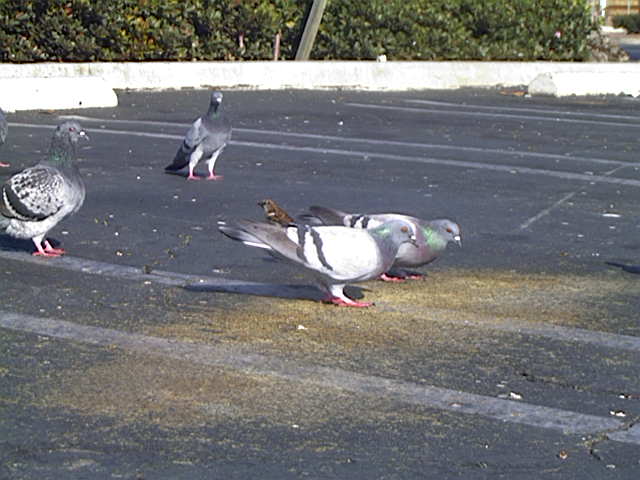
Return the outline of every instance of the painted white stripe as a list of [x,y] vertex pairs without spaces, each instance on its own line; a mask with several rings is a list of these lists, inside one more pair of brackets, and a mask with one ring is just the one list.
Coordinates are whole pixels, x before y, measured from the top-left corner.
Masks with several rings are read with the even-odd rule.
[[[313,139],[331,142],[358,143],[377,145],[424,149],[458,151],[474,153],[504,155],[519,158],[539,158],[553,160],[560,160],[613,165],[636,166],[638,162],[606,159],[597,157],[582,157],[560,154],[554,154],[506,149],[498,149],[462,146],[449,144],[439,144],[416,142],[409,142],[371,139],[358,137],[349,137],[291,132],[243,128],[233,128],[234,133],[243,133],[251,135],[264,135],[269,136]],[[179,127],[188,128],[187,124],[164,122],[135,120],[103,119],[70,115],[58,117],[62,119],[76,119],[80,121],[120,124]]]
[[362,158],[396,160],[417,163],[440,165],[463,168],[489,170],[514,174],[527,174],[545,176],[569,180],[582,181],[592,183],[606,183],[640,187],[640,180],[620,178],[600,175],[591,175],[571,172],[542,169],[510,165],[494,164],[456,160],[389,154],[365,151],[334,149],[326,149],[311,147],[298,147],[283,145],[278,145],[255,142],[231,142],[237,145],[267,149],[274,149],[294,151],[301,151],[354,157],[355,161]]
[[570,199],[579,192],[575,191],[564,196],[559,200],[549,207],[544,209],[537,214],[522,223],[519,227],[520,230],[525,230],[534,223],[542,218],[546,216],[553,210],[561,205]]
[[475,110],[503,111],[524,112],[529,112],[552,115],[580,116],[585,117],[624,120],[628,120],[640,122],[640,116],[623,115],[615,114],[607,114],[584,112],[580,112],[564,110],[557,110],[542,108],[527,108],[508,106],[492,106],[472,104],[461,104],[450,102],[433,101],[416,99],[408,99],[403,102],[428,105],[445,106]]
[[116,346],[123,349],[148,355],[172,358],[199,364],[233,369],[255,375],[265,375],[292,381],[316,385],[323,388],[342,389],[359,394],[387,398],[394,401],[454,412],[482,416],[501,421],[552,430],[573,435],[618,434],[615,439],[623,443],[639,444],[640,440],[634,432],[626,432],[628,426],[617,419],[597,416],[510,400],[496,398],[438,387],[418,384],[348,371],[342,369],[303,364],[269,356],[249,352],[240,348],[218,344],[214,345],[187,343],[174,340],[97,327],[87,326],[65,321],[24,315],[0,310],[0,327],[8,329],[101,346]]
[[38,265],[45,267],[51,267],[88,274],[100,275],[120,278],[132,281],[148,281],[169,286],[184,286],[215,282],[221,286],[259,286],[264,285],[256,282],[239,281],[222,278],[217,278],[157,270],[152,270],[148,274],[140,267],[113,264],[69,256],[65,256],[54,258],[41,258],[22,252],[0,250],[0,258]]
[[[154,270],[146,274],[142,268],[108,263],[67,256],[51,259],[36,257],[26,253],[0,250],[0,258],[88,274],[101,275],[120,278],[130,281],[148,281],[168,286],[184,287],[203,292],[233,292],[264,294],[270,296],[280,295],[295,298],[300,295],[301,286],[271,284],[173,272]],[[458,322],[450,320],[438,320],[438,311],[432,309],[434,321],[450,324],[471,325],[493,330],[540,336],[555,340],[585,343],[600,347],[636,352],[640,352],[640,337],[614,334],[542,323],[511,320],[502,321],[485,318],[480,319],[476,322],[467,320]],[[414,310],[408,307],[399,308],[393,305],[377,304],[375,308],[381,311],[397,312],[419,317],[423,312],[418,309]],[[442,310],[443,318],[448,317],[451,311]]]
[[614,122],[593,120],[564,118],[514,114],[498,113],[489,113],[469,111],[418,108],[373,104],[368,104],[353,102],[349,102],[344,105],[360,108],[386,110],[416,113],[425,113],[441,115],[467,116],[488,118],[505,119],[525,121],[531,120],[558,123],[572,123],[593,125],[623,127],[632,128],[640,128],[640,123],[632,123]]
[[[232,140],[229,144],[252,148],[328,154],[352,157],[357,160],[364,158],[403,161],[414,163],[441,165],[462,168],[478,169],[511,173],[539,175],[569,180],[584,181],[591,183],[606,183],[633,186],[640,186],[640,180],[620,178],[600,175],[590,175],[572,172],[533,168],[514,165],[492,164],[487,163],[414,156],[389,154],[370,151],[295,146],[279,144]],[[176,140],[182,140],[184,135],[179,135],[145,132],[104,129],[87,129],[90,132],[128,136],[156,138]],[[19,126],[29,128],[53,128],[50,126],[31,124],[15,124]]]

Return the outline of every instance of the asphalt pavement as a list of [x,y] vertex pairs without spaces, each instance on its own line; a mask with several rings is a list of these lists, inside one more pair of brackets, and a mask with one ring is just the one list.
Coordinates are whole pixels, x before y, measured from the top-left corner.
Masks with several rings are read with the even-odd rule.
[[[640,100],[629,97],[528,98],[519,89],[367,93],[344,91],[225,91],[225,108],[234,128],[232,142],[220,157],[216,171],[224,180],[195,182],[164,173],[190,123],[207,108],[208,91],[120,92],[117,108],[9,114],[10,132],[0,156],[12,166],[0,171],[3,178],[37,162],[46,152],[53,126],[67,116],[78,116],[92,139],[78,151],[88,193],[84,208],[51,231],[51,237],[69,252],[64,258],[32,258],[32,243],[0,236],[0,479],[388,478],[635,479],[640,471],[640,381],[637,374],[640,346],[639,144]],[[463,248],[451,245],[421,280],[395,284],[373,281],[351,287],[347,293],[376,303],[367,310],[320,304],[321,293],[306,273],[220,235],[216,223],[236,218],[262,219],[258,201],[272,197],[293,215],[314,204],[357,212],[404,212],[423,218],[450,218],[461,224]]]

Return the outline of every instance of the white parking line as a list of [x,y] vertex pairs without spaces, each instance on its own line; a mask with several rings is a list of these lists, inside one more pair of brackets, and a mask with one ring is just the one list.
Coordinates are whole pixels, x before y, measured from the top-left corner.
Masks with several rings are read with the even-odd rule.
[[593,125],[622,127],[633,128],[640,128],[640,122],[636,123],[630,123],[580,119],[564,118],[545,116],[524,115],[501,113],[493,113],[474,111],[468,111],[440,109],[434,109],[373,104],[369,104],[354,102],[349,102],[344,105],[360,108],[399,111],[403,112],[420,113],[425,113],[443,115],[466,116],[487,118],[517,120],[524,121],[540,121],[558,123],[571,123]]
[[542,108],[528,108],[508,106],[495,106],[471,104],[463,104],[448,102],[433,101],[417,99],[408,99],[403,102],[417,104],[443,106],[476,110],[502,111],[519,112],[529,112],[542,114],[555,115],[576,116],[607,119],[628,120],[640,122],[640,116],[613,114],[608,114],[585,112],[581,112],[562,110],[557,110]]
[[[116,277],[131,281],[152,282],[167,286],[184,287],[203,292],[252,293],[258,294],[266,292],[268,297],[277,293],[288,298],[296,298],[300,293],[300,287],[248,281],[156,270],[152,270],[147,273],[142,268],[108,263],[68,256],[51,259],[36,257],[24,252],[6,251],[0,249],[0,258],[88,274]],[[589,344],[599,347],[623,350],[640,353],[640,337],[615,334],[542,323],[513,320],[495,320],[488,318],[480,318],[476,321],[464,320],[459,321],[449,320],[438,320],[438,315],[432,315],[435,322],[477,327],[492,330],[544,337],[557,341],[574,342]],[[374,307],[381,311],[398,312],[411,316],[420,316],[423,311],[389,305],[381,304]],[[431,309],[431,314],[437,314],[438,310]],[[452,312],[443,310],[443,314]]]
[[549,207],[542,210],[537,214],[533,216],[524,222],[519,226],[519,230],[525,230],[534,223],[544,217],[550,214],[552,210],[558,207],[576,195],[579,191],[574,191],[564,196]]
[[[502,155],[519,158],[537,158],[553,160],[560,160],[612,165],[635,166],[637,162],[614,160],[596,157],[580,157],[561,154],[554,154],[508,149],[498,149],[462,146],[453,144],[436,144],[430,143],[381,140],[357,137],[350,137],[304,133],[244,128],[233,128],[234,133],[242,133],[253,135],[275,136],[281,138],[306,138],[331,142],[354,143],[412,148],[430,150],[442,150],[457,151],[473,153]],[[104,119],[71,115],[58,117],[62,119],[69,118],[84,122],[97,122],[107,124],[119,124],[189,128],[187,124],[167,122],[136,120],[110,119]],[[27,124],[15,124],[15,126],[22,126]]]
[[453,412],[482,416],[504,422],[522,424],[538,428],[548,429],[572,435],[609,435],[617,441],[632,444],[640,444],[640,439],[635,431],[630,431],[626,424],[614,418],[598,416],[470,393],[358,373],[336,368],[309,365],[245,351],[240,348],[226,345],[197,344],[98,327],[87,326],[65,321],[0,311],[0,327],[8,329],[101,346],[114,346],[148,355],[167,357],[199,364],[234,369],[254,375],[265,375],[296,382],[316,385],[323,388],[342,389],[359,394],[386,398],[394,401]]
[[[605,183],[640,187],[640,180],[621,178],[602,175],[596,175],[527,167],[516,165],[493,164],[487,163],[418,156],[390,154],[374,151],[311,147],[257,142],[232,140],[229,144],[252,148],[328,154],[342,156],[348,156],[358,160],[363,158],[402,161],[416,163],[439,165],[458,168],[477,169],[502,172],[513,174],[530,174],[591,183]],[[126,136],[167,139],[174,141],[183,139],[183,135],[179,135],[125,130],[99,129],[88,129],[89,132]],[[52,128],[52,126],[20,123],[12,125],[27,128]]]

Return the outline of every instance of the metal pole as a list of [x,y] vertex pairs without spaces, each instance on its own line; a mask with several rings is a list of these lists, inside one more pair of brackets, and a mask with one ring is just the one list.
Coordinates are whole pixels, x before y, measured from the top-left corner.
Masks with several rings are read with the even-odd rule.
[[298,49],[296,53],[295,60],[308,60],[317,34],[323,13],[327,3],[327,0],[313,0],[313,2]]

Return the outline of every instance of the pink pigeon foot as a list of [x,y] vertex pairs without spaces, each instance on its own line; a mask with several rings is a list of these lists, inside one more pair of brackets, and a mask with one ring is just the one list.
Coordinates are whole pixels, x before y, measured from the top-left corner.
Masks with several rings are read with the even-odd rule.
[[335,297],[329,297],[326,301],[334,304],[340,306],[346,306],[360,308],[365,308],[374,305],[372,302],[359,302],[351,299]]
[[221,175],[215,175],[214,173],[210,173],[208,177],[205,179],[210,180],[222,180],[223,178],[223,176]]
[[56,255],[57,256],[65,254],[67,252],[63,249],[61,249],[52,247],[52,246],[48,240],[44,240],[44,251],[50,254]]
[[394,275],[390,275],[386,273],[384,273],[379,277],[381,281],[390,282],[400,283],[405,281],[407,277],[398,276]]
[[425,275],[418,273],[411,273],[413,274],[409,274],[406,278],[412,280],[419,280],[424,279]]
[[194,173],[189,173],[187,180],[198,180],[202,179],[200,177],[193,174]]
[[0,167],[10,167],[10,164],[9,163],[1,162],[0,163]]
[[[31,254],[34,256],[53,257],[58,257],[62,255],[63,254],[59,253],[56,249],[51,248],[47,249],[43,249],[42,245],[38,244],[36,244],[36,246],[37,250]],[[51,247],[50,244],[49,247]]]

